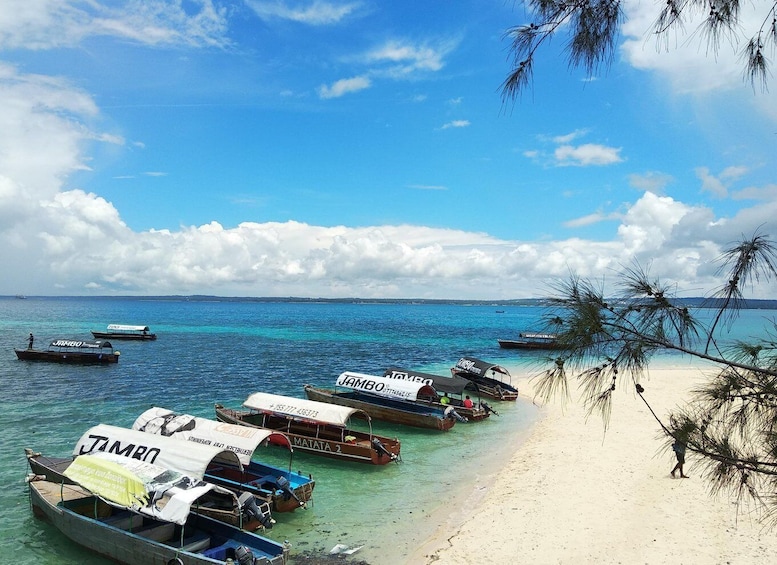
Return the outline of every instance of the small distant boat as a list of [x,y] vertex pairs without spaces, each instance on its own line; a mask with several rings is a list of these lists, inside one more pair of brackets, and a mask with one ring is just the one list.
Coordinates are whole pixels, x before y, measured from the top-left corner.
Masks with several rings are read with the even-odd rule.
[[[232,464],[209,466],[205,471],[204,478],[209,482],[239,491],[246,491],[271,500],[273,512],[290,512],[307,505],[312,498],[315,482],[311,475],[306,476],[291,470],[293,451],[290,438],[282,433],[271,430],[246,427],[173,412],[164,408],[154,407],[139,415],[132,427],[136,430],[205,445],[219,445],[236,454],[243,467]],[[270,443],[286,447],[289,451],[289,468],[286,470],[252,459],[258,447]]]
[[125,325],[117,324],[109,324],[105,332],[97,331],[91,331],[92,335],[97,339],[143,340],[141,341],[156,340],[158,335],[151,333],[148,326]]
[[[391,367],[384,372],[383,377],[391,379],[398,379],[424,383],[432,385],[437,392],[444,394],[434,399],[424,401],[440,407],[444,410],[447,406],[452,406],[456,412],[468,422],[476,422],[484,420],[489,417],[492,412],[498,415],[491,406],[481,399],[477,385],[472,381],[459,377],[453,376],[449,377],[431,374],[395,367]],[[470,400],[471,405],[467,406],[466,401],[470,394],[478,398],[474,401]]]
[[50,342],[47,350],[40,350],[31,348],[14,350],[19,360],[32,361],[41,361],[79,364],[99,364],[118,363],[120,352],[114,350],[111,342],[100,340],[89,340],[57,339]]
[[[220,404],[215,404],[216,418],[223,422],[278,431],[289,437],[294,448],[309,453],[336,459],[383,465],[400,460],[400,443],[399,439],[379,436],[372,433],[370,416],[362,410],[303,399],[259,392],[250,395],[242,405],[249,410],[237,410],[226,408]],[[352,417],[363,417],[369,425],[369,433],[348,427]]]
[[437,399],[439,395],[432,385],[423,383],[392,379],[383,377],[351,372],[344,372],[337,378],[334,390],[318,388],[308,385],[304,386],[305,393],[310,400],[354,408],[361,410],[375,419],[409,426],[447,431],[455,425],[456,418],[452,411],[433,405],[429,402],[419,402],[423,399]]
[[76,543],[115,562],[127,565],[167,564],[212,565],[225,562],[282,565],[288,561],[289,546],[192,511],[212,492],[220,490],[227,496],[230,491],[157,465],[108,453],[78,456],[64,473],[70,483],[57,482],[33,475],[29,481],[30,502],[34,515],[49,521],[62,533]]
[[547,350],[558,349],[561,347],[558,339],[558,335],[553,333],[522,332],[517,339],[499,339],[497,340],[501,348],[510,349]]
[[518,390],[510,382],[512,377],[507,369],[502,366],[471,357],[462,357],[451,370],[452,375],[464,378],[471,381],[476,385],[481,394],[498,400],[513,401],[518,398]]

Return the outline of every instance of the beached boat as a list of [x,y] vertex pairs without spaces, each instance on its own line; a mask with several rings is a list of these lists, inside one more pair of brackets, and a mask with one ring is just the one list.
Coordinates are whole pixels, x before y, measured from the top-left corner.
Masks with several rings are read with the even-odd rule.
[[429,402],[439,396],[434,387],[428,384],[394,379],[352,372],[344,372],[337,379],[333,390],[304,385],[305,393],[310,400],[354,408],[361,410],[375,419],[409,426],[447,431],[453,427],[456,421],[454,410],[433,405]]
[[130,325],[114,324],[110,324],[105,331],[91,331],[92,335],[97,339],[137,340],[145,341],[157,339],[157,335],[151,332],[149,326]]
[[[259,488],[259,496],[270,498],[274,512],[288,512],[304,506],[311,500],[315,483],[311,475],[306,476],[292,470],[293,451],[290,438],[281,432],[226,423],[174,412],[165,408],[155,407],[144,412],[137,418],[132,427],[136,430],[184,440],[204,445],[218,445],[236,454],[242,464],[242,469],[236,465],[226,464],[207,467],[204,478],[209,482],[235,490],[253,492]],[[271,444],[288,447],[289,452],[289,469],[282,469],[253,459],[259,446],[265,446]]]
[[[159,465],[170,470],[203,480],[209,467],[220,466],[236,467],[242,470],[242,465],[236,453],[225,448],[186,442],[182,440],[150,434],[125,428],[101,424],[91,428],[81,436],[74,449],[72,457],[55,457],[45,456],[30,449],[25,449],[31,471],[37,475],[42,475],[52,482],[67,482],[67,471],[75,459],[80,455],[104,452]],[[214,500],[209,504],[198,504],[197,512],[252,530],[271,526],[274,522],[271,512],[269,497],[263,492],[247,487],[238,491],[240,505],[228,506],[231,500]]]
[[[127,565],[223,565],[229,558],[234,563],[250,563],[256,565],[283,565],[288,561],[289,546],[190,511],[219,487],[140,460],[104,453],[78,456],[65,472],[69,480],[68,484],[34,476],[29,481],[30,502],[34,515],[47,520],[74,542],[111,560]],[[222,489],[225,496],[231,491]]]
[[559,349],[561,346],[558,340],[557,334],[551,333],[521,332],[517,339],[499,339],[497,340],[501,348],[510,349],[547,350]]
[[469,380],[476,384],[481,394],[498,400],[513,401],[518,398],[518,390],[511,383],[512,376],[507,369],[502,366],[471,357],[462,357],[451,370],[452,375],[461,377]]
[[87,340],[57,339],[50,342],[48,349],[42,350],[31,348],[14,350],[19,360],[32,361],[41,361],[78,364],[99,364],[118,363],[120,352],[114,350],[111,342],[100,340]]
[[[381,465],[400,460],[400,440],[372,434],[370,415],[358,409],[317,402],[298,398],[262,393],[254,393],[247,398],[243,405],[248,410],[237,410],[226,408],[220,404],[215,404],[216,418],[223,422],[267,429],[281,432],[290,438],[295,449],[309,453],[344,460]],[[350,426],[351,417],[365,418],[370,431],[357,430]]]
[[477,385],[470,380],[454,376],[449,377],[425,373],[407,369],[392,367],[384,372],[383,377],[430,384],[441,395],[434,399],[421,401],[428,402],[443,409],[451,405],[459,415],[468,422],[475,422],[482,421],[489,417],[491,413],[498,415],[490,405],[481,399]]

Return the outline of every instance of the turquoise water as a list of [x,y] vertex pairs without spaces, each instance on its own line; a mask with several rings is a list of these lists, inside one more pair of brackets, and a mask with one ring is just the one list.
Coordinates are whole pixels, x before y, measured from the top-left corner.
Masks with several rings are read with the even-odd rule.
[[[209,302],[179,300],[30,298],[0,298],[0,380],[4,394],[0,400],[0,480],[5,487],[0,493],[0,551],[18,564],[100,564],[108,562],[83,550],[31,515],[24,478],[28,471],[23,451],[26,446],[49,455],[66,456],[83,431],[100,422],[129,427],[141,412],[154,405],[213,419],[214,402],[237,408],[250,392],[261,391],[303,397],[302,384],[330,386],[343,370],[380,374],[391,365],[445,374],[461,355],[472,355],[508,366],[514,373],[536,365],[537,355],[499,349],[496,339],[536,325],[540,308],[503,306]],[[309,509],[275,516],[279,523],[267,534],[270,538],[290,541],[294,552],[325,554],[336,544],[364,547],[354,556],[375,565],[400,562],[438,526],[446,508],[461,503],[477,480],[508,457],[537,414],[529,402],[496,404],[501,416],[479,424],[458,424],[448,434],[374,423],[375,433],[401,438],[403,463],[379,467],[332,461],[300,453],[294,455],[294,468],[317,479],[314,501]],[[108,323],[145,324],[160,336],[154,343],[113,342],[122,355],[117,366],[83,367],[17,361],[12,348],[26,346],[26,336],[32,331],[40,348],[55,337],[90,337],[89,330],[103,329]],[[744,311],[737,338],[762,333],[763,323],[774,317],[775,311]],[[278,449],[266,449],[259,457],[278,466],[288,464],[288,456]]]

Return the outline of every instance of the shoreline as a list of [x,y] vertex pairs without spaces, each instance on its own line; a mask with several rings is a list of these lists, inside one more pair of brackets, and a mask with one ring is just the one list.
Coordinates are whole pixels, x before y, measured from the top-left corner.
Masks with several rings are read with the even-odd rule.
[[[685,469],[688,479],[672,479],[669,474],[676,460],[660,434],[660,427],[644,403],[633,391],[618,388],[607,433],[598,413],[587,418],[577,399],[578,390],[570,388],[570,400],[564,405],[559,399],[540,407],[540,418],[516,446],[504,466],[474,486],[468,498],[469,510],[452,513],[441,527],[409,556],[405,563],[460,565],[476,562],[500,564],[519,560],[539,564],[605,563],[644,564],[686,563],[714,565],[777,562],[777,537],[760,523],[751,508],[738,507],[723,494],[711,497],[706,481],[698,474],[694,453],[689,454]],[[701,364],[652,365],[642,382],[645,397],[661,419],[671,409],[685,402],[708,369]],[[524,370],[517,373],[519,388],[531,402],[534,393],[529,373]]]

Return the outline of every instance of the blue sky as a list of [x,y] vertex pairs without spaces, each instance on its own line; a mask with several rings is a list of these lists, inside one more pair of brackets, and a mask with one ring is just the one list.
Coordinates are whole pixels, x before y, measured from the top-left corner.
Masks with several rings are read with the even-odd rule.
[[[6,267],[0,294],[209,294],[250,296],[395,297],[496,299],[545,296],[553,282],[573,272],[610,282],[618,270],[636,260],[686,294],[701,294],[720,283],[715,274],[720,249],[758,229],[776,237],[777,187],[777,96],[744,85],[737,51],[729,47],[710,57],[695,40],[673,39],[668,52],[647,35],[656,7],[626,0],[627,16],[613,66],[591,77],[566,65],[560,36],[538,57],[533,87],[513,103],[502,100],[500,86],[510,69],[506,29],[530,21],[521,5],[502,1],[418,2],[242,0],[142,1],[5,0],[0,22],[0,150],[0,260]],[[774,297],[774,286],[764,285],[757,293]],[[745,28],[757,20],[758,10],[745,16]]]

